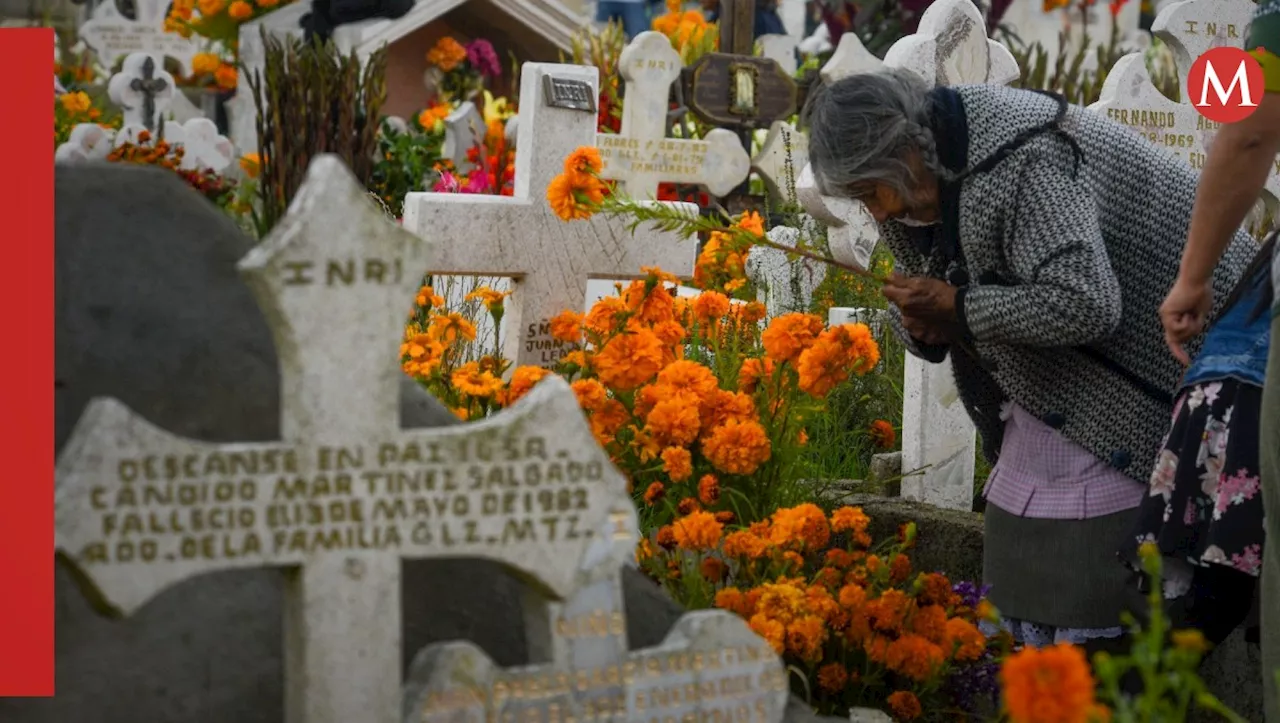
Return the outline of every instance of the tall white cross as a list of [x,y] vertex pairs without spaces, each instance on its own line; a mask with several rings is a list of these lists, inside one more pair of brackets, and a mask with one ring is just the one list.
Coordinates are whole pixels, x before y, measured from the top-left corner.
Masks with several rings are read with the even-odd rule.
[[683,63],[666,35],[648,30],[635,37],[623,51],[619,60],[619,72],[626,82],[620,132],[616,134],[598,134],[596,140],[603,162],[602,176],[617,182],[624,192],[638,200],[656,199],[659,183],[702,184],[714,196],[725,196],[747,179],[751,162],[738,137],[731,131],[717,128],[709,131],[702,140],[668,138],[670,85],[680,77]]
[[[561,311],[581,309],[589,277],[623,279],[641,276],[641,267],[657,266],[680,276],[691,276],[696,253],[696,240],[640,226],[634,233],[627,229],[627,220],[598,214],[587,220],[563,221],[554,214],[545,195],[548,184],[563,170],[564,159],[579,147],[596,145],[596,112],[556,106],[545,95],[551,87],[571,89],[581,98],[598,98],[598,72],[594,67],[530,63],[523,66],[514,195],[510,197],[459,194],[411,193],[406,197],[404,227],[419,236],[438,241],[441,251],[431,266],[432,273],[483,276],[507,276],[517,280],[506,306],[506,357],[518,364],[551,366],[569,350],[550,336],[549,320]],[[683,204],[684,211],[697,212],[691,204]]]

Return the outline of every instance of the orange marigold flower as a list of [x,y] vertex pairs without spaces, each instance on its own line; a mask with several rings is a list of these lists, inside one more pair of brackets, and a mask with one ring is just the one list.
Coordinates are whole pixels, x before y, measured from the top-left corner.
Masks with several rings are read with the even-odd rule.
[[689,550],[706,550],[713,549],[720,541],[723,527],[712,514],[704,511],[698,511],[677,520],[671,525],[678,547]]
[[947,620],[945,628],[945,640],[949,649],[954,650],[953,654],[956,660],[963,661],[971,661],[979,659],[986,649],[987,639],[975,624],[965,619],[955,617]]
[[456,389],[466,395],[481,398],[490,397],[499,392],[503,386],[502,380],[487,371],[481,371],[478,363],[473,361],[454,371],[450,378],[451,385]]
[[239,160],[239,166],[249,179],[257,178],[261,171],[261,162],[259,154],[255,153],[247,153],[241,156]]
[[592,306],[583,323],[587,329],[602,335],[609,334],[619,329],[621,317],[626,314],[628,310],[622,300],[617,297],[605,297]]
[[749,531],[737,530],[725,536],[722,549],[724,554],[729,557],[737,558],[756,559],[764,555],[768,545],[765,540]]
[[465,301],[479,300],[485,307],[488,311],[493,312],[501,307],[505,298],[511,295],[512,291],[501,292],[494,290],[487,286],[481,286],[464,296]]
[[616,399],[607,399],[592,413],[591,420],[593,431],[598,436],[610,437],[617,433],[629,418],[629,414],[624,405]]
[[728,568],[726,564],[718,558],[709,556],[704,559],[700,566],[700,574],[707,580],[713,583],[718,583],[724,580],[728,572]]
[[701,477],[698,483],[698,497],[702,504],[710,506],[715,504],[719,501],[720,495],[720,489],[718,480],[714,475],[706,474]]
[[218,87],[224,90],[231,90],[237,87],[238,74],[234,66],[224,64],[217,69],[214,74],[215,81]]
[[605,402],[607,398],[607,392],[605,388],[597,379],[582,379],[572,382],[571,387],[577,398],[580,406],[585,410],[592,411],[599,409]]
[[900,584],[905,581],[910,577],[912,570],[912,566],[909,558],[905,554],[898,553],[890,560],[890,581],[894,584]]
[[694,404],[701,404],[718,391],[718,381],[713,372],[703,364],[687,360],[678,360],[661,369],[655,384],[662,387],[660,394],[665,397],[678,397]]
[[693,313],[700,322],[707,323],[717,321],[729,312],[730,301],[725,295],[715,291],[704,291],[695,298],[692,304]]
[[674,320],[669,320],[653,325],[652,330],[658,337],[664,345],[670,346],[674,346],[683,342],[687,334],[686,330],[681,324]]
[[252,16],[254,12],[253,6],[249,3],[242,0],[234,0],[228,8],[228,14],[232,19],[239,20],[243,20]]
[[593,146],[580,146],[567,157],[564,162],[564,173],[579,182],[586,183],[597,177],[602,168],[602,160],[598,148]]
[[922,715],[923,709],[917,697],[910,691],[897,691],[888,696],[886,701],[893,715],[897,721],[909,721],[917,719]]
[[665,486],[660,482],[655,481],[650,484],[646,490],[643,496],[644,501],[649,505],[653,505],[665,496]]
[[872,422],[869,426],[868,435],[875,446],[881,449],[892,449],[896,442],[896,433],[891,423],[886,420],[879,419]]
[[476,326],[459,312],[450,312],[443,314],[433,314],[428,327],[428,334],[440,342],[450,345],[460,340],[465,341],[474,341],[476,337]]
[[904,592],[894,589],[887,589],[879,597],[871,601],[867,605],[868,614],[876,629],[888,632],[901,631],[911,601]]
[[1095,704],[1095,684],[1082,649],[1069,644],[1062,643],[1041,649],[1027,647],[1005,659],[1000,673],[1005,707],[1013,721],[1020,723],[1085,723]]
[[754,324],[764,319],[767,314],[767,307],[762,303],[758,301],[751,301],[738,307],[741,309],[741,320],[745,323]]
[[702,442],[702,451],[714,467],[728,474],[748,475],[753,473],[771,457],[771,443],[762,425],[754,421],[745,421],[730,420],[712,431]]
[[651,331],[641,329],[633,332],[623,333],[612,338],[594,358],[594,364],[601,382],[618,391],[630,391],[652,379],[662,367],[662,343]]
[[910,628],[913,632],[931,642],[941,645],[947,640],[947,615],[945,609],[937,605],[929,605],[919,608],[911,615]]
[[697,407],[678,397],[666,399],[656,404],[646,417],[645,431],[664,446],[682,446],[693,442],[697,437],[700,427],[700,420]]
[[728,510],[716,511],[715,516],[717,520],[726,525],[732,524],[736,518],[734,513]]
[[815,615],[807,615],[787,625],[786,649],[790,652],[806,662],[811,664],[820,660],[822,656],[822,646],[827,637],[827,630],[822,618]]
[[853,557],[849,552],[843,549],[834,548],[827,551],[824,556],[824,564],[832,568],[842,569],[853,565]]
[[793,362],[810,346],[822,331],[824,322],[815,315],[800,313],[789,313],[774,318],[760,338],[769,357],[778,362]]
[[825,515],[816,504],[806,503],[790,508],[783,508],[775,511],[771,519],[770,542],[776,545],[782,546],[798,542],[802,549],[813,551],[824,549],[830,537],[830,527]]
[[785,652],[786,629],[784,624],[776,620],[771,619],[757,612],[750,620],[749,625],[752,630],[766,640],[779,656]]
[[546,197],[550,206],[555,214],[564,221],[570,221],[590,218],[604,199],[605,186],[597,179],[586,176],[584,180],[564,174],[555,177],[547,186]]
[[920,576],[921,591],[918,595],[918,599],[921,605],[935,605],[948,606],[954,594],[950,580],[945,576],[939,573],[925,573]]
[[978,602],[975,612],[978,619],[985,620],[992,622],[998,622],[1000,617],[998,612],[989,600],[984,599]]
[[584,314],[565,309],[550,320],[550,333],[554,339],[566,343],[575,344],[581,341]]
[[746,211],[740,217],[733,226],[736,228],[745,231],[755,236],[760,237],[764,236],[764,223],[763,219],[759,213],[754,211]]
[[741,392],[731,392],[715,388],[705,399],[702,409],[703,429],[708,434],[716,428],[731,421],[742,423],[757,421],[757,415],[754,401],[748,394]]
[[671,526],[667,525],[659,528],[655,536],[655,540],[660,547],[669,550],[673,549],[677,544],[675,538],[674,532]]
[[743,359],[738,376],[738,386],[740,391],[746,394],[754,394],[761,380],[771,375],[773,370],[771,360],[753,358]]
[[502,401],[503,405],[511,405],[527,394],[540,381],[552,373],[548,370],[540,367],[530,365],[518,366],[513,372],[510,383]]
[[861,608],[866,602],[866,592],[864,588],[856,584],[849,583],[843,586],[840,590],[837,597],[839,604],[851,610]]
[[832,694],[840,692],[844,687],[848,681],[849,677],[848,672],[844,666],[836,661],[822,666],[818,671],[817,679],[820,688],[825,691]]
[[636,560],[639,562],[650,559],[655,555],[653,545],[647,537],[641,539],[636,548]]
[[916,681],[923,682],[934,676],[945,659],[942,649],[937,645],[918,635],[906,634],[891,642],[886,652],[886,665],[890,670],[906,676]]
[[419,113],[417,117],[418,124],[424,129],[429,131],[436,127],[437,123],[441,123],[452,113],[452,108],[446,104],[434,104]]
[[661,454],[664,466],[664,470],[672,482],[681,482],[690,477],[693,471],[691,453],[683,447],[667,447]]
[[445,72],[451,71],[467,58],[466,50],[458,41],[451,37],[446,36],[439,39],[426,56],[427,62]]
[[659,283],[651,286],[644,280],[636,280],[629,285],[622,296],[628,309],[634,313],[633,321],[653,326],[674,320],[674,298],[665,285]]
[[679,515],[686,516],[700,510],[700,507],[697,500],[691,497],[682,498],[677,506],[677,511]]
[[208,75],[214,73],[221,63],[219,56],[214,53],[202,52],[194,55],[191,62],[193,75]]
[[425,285],[419,289],[415,298],[415,302],[418,307],[427,308],[443,306],[445,302],[443,298],[434,292],[433,286]]
[[744,604],[747,599],[740,590],[735,587],[726,587],[716,593],[714,600],[714,606],[718,608],[727,610],[744,617],[750,617],[751,612],[747,610]]

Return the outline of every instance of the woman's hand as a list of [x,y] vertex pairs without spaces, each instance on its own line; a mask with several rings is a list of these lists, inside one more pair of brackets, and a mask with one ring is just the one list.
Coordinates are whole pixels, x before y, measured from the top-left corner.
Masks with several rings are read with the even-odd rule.
[[1159,310],[1160,319],[1165,331],[1166,342],[1172,354],[1184,365],[1190,365],[1190,358],[1183,345],[1203,331],[1206,319],[1212,307],[1213,293],[1209,283],[1189,281],[1179,277],[1170,291]]
[[955,308],[956,288],[940,280],[926,277],[904,277],[896,274],[885,283],[882,294],[900,310],[904,329],[914,337],[925,344],[944,344],[948,342],[957,321]]

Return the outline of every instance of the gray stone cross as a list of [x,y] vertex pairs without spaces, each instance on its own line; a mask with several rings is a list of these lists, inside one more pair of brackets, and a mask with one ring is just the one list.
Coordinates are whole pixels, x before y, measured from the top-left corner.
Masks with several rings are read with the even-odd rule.
[[159,429],[114,399],[91,400],[56,463],[56,547],[101,610],[128,615],[173,585],[210,571],[281,566],[289,570],[285,607],[285,718],[296,723],[393,723],[401,717],[401,559],[480,557],[501,562],[527,582],[525,617],[531,647],[554,659],[573,658],[571,640],[554,649],[552,629],[580,590],[608,591],[617,571],[635,550],[635,511],[622,477],[595,441],[566,382],[550,377],[504,413],[473,424],[422,430],[402,430],[399,423],[400,364],[396,351],[407,308],[436,247],[386,221],[338,158],[316,158],[285,219],[239,263],[274,333],[281,367],[281,442],[217,444],[182,438]]

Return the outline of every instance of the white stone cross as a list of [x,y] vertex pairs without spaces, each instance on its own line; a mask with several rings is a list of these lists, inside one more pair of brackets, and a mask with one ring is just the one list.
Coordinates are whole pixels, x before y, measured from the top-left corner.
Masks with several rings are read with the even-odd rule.
[[623,478],[593,438],[574,396],[562,379],[552,376],[503,413],[473,424],[422,430],[401,430],[399,423],[400,364],[396,351],[406,309],[437,247],[388,222],[336,156],[316,158],[285,219],[239,265],[273,330],[281,368],[281,442],[220,444],[182,438],[159,429],[114,399],[92,399],[56,462],[55,545],[101,608],[127,615],[178,582],[212,571],[264,567],[291,567],[286,597],[285,716],[296,723],[394,723],[401,718],[401,559],[477,557],[501,562],[534,585],[525,607],[535,640],[547,640],[557,606],[540,595],[564,600],[597,581],[595,570],[616,570],[635,548],[635,512]]
[[[1172,49],[1178,69],[1183,102],[1171,101],[1152,83],[1142,53],[1132,53],[1121,58],[1110,72],[1101,91],[1100,99],[1089,108],[1136,130],[1151,142],[1175,154],[1196,169],[1202,168],[1219,126],[1200,115],[1191,102],[1186,85],[1190,66],[1196,57],[1211,48],[1229,45],[1242,48],[1255,5],[1251,0],[1183,0],[1166,6],[1153,22],[1153,32]],[[1274,165],[1265,187],[1264,199],[1271,204],[1280,198],[1280,159]],[[1229,84],[1229,77],[1224,77],[1223,82]]]
[[486,126],[483,116],[472,101],[465,101],[444,119],[445,135],[441,156],[450,160],[458,173],[464,175],[470,172],[476,165],[469,160],[469,150],[483,144],[486,132]]
[[788,673],[775,651],[734,614],[720,610],[705,610],[684,614],[660,646],[628,653],[623,660],[573,666],[550,664],[501,669],[477,646],[463,642],[436,644],[421,650],[408,672],[403,723],[453,723],[457,721],[595,721],[599,723],[633,723],[637,721],[751,721],[755,723],[782,723],[788,699]]
[[660,182],[704,185],[713,196],[725,196],[745,181],[750,170],[750,160],[739,139],[731,130],[712,129],[702,140],[667,138],[670,85],[680,77],[683,63],[666,35],[652,31],[647,31],[636,36],[623,51],[619,60],[619,72],[627,84],[619,134],[597,134],[596,139],[603,163],[602,177],[616,181],[626,194],[640,200],[655,200]]
[[[131,20],[120,13],[115,2],[108,0],[97,5],[91,17],[79,27],[78,35],[97,55],[100,62],[109,69],[120,58],[137,53],[151,54],[162,60],[167,57],[178,61],[187,75],[192,73],[192,59],[200,50],[200,45],[195,39],[183,37],[176,33],[166,31],[164,26],[171,0],[134,0],[135,20]],[[163,68],[162,62],[157,66]]]
[[[747,258],[745,272],[757,287],[759,300],[765,303],[768,317],[773,318],[789,312],[808,312],[812,302],[813,294],[827,276],[828,264],[803,257],[795,256],[773,247],[758,244],[751,248]],[[766,232],[771,241],[793,248],[798,246],[804,234],[800,229],[778,225]]]
[[[582,308],[588,277],[622,279],[642,276],[641,267],[658,266],[679,276],[691,276],[696,252],[695,240],[641,226],[633,233],[627,229],[627,220],[598,214],[587,220],[566,222],[555,216],[546,199],[547,185],[563,170],[564,159],[579,147],[596,144],[596,113],[552,106],[544,97],[543,79],[549,77],[560,83],[581,83],[590,97],[597,97],[598,72],[594,67],[530,63],[522,67],[520,139],[516,155],[515,186],[513,197],[440,193],[409,193],[405,202],[404,227],[417,235],[440,240],[440,255],[431,264],[432,273],[516,278],[512,295],[507,301],[503,323],[507,330],[505,356],[517,364],[551,366],[570,349],[550,336],[549,320],[562,311]],[[691,204],[682,205],[688,213],[697,212]]]
[[105,160],[113,148],[116,131],[96,124],[77,124],[72,130],[67,140],[55,150],[55,163],[79,163]]
[[174,78],[164,70],[160,57],[146,53],[134,53],[126,57],[120,72],[113,75],[108,82],[108,94],[111,101],[121,109],[123,114],[123,125],[139,126],[153,133],[157,133],[161,122],[176,93]]
[[794,186],[807,162],[808,154],[808,137],[786,121],[775,121],[771,126],[756,156],[752,161],[752,166],[759,175],[775,200],[784,203],[794,201]]

